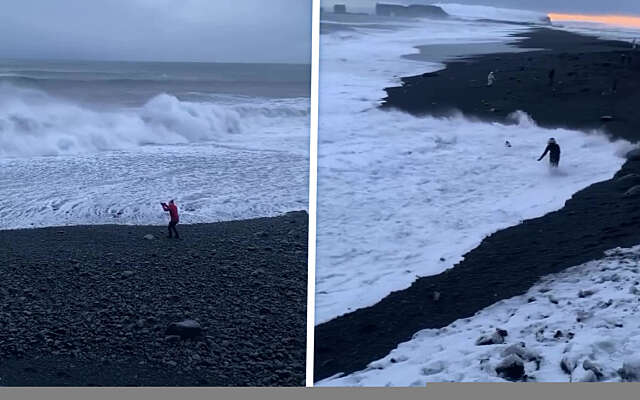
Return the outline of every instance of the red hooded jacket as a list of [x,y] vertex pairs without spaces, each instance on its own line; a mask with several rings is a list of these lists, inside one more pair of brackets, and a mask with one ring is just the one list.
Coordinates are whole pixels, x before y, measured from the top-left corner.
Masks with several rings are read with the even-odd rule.
[[170,221],[173,222],[179,222],[179,218],[177,206],[174,204],[162,204],[164,211],[168,211],[170,215]]

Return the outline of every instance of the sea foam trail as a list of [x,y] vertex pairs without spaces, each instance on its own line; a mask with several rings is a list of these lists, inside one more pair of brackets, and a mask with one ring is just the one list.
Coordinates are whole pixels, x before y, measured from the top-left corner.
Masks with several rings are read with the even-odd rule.
[[213,102],[198,102],[182,101],[170,94],[160,94],[152,98],[139,108],[97,109],[52,96],[40,90],[4,84],[0,86],[0,157],[82,154],[108,150],[122,150],[150,144],[184,144],[202,142],[232,143],[239,140],[247,142],[268,131],[300,131],[298,135],[305,135],[309,112],[308,99],[272,99],[239,101],[232,104],[220,104]]
[[[573,193],[593,183],[610,178],[624,161],[622,155],[629,146],[626,142],[611,143],[604,135],[560,129],[542,129],[523,113],[514,114],[515,126],[472,121],[456,114],[448,118],[419,118],[396,111],[385,112],[376,108],[386,86],[397,85],[397,78],[440,69],[443,65],[402,59],[402,55],[415,52],[414,46],[429,44],[484,43],[509,42],[509,34],[527,29],[521,26],[444,20],[416,24],[411,28],[393,31],[362,29],[328,34],[321,37],[320,119],[319,136],[316,324],[321,323],[353,310],[374,304],[393,291],[406,288],[419,276],[433,275],[452,267],[466,253],[495,231],[560,208]],[[561,168],[551,173],[546,162],[536,163],[549,137],[557,137],[563,150]],[[505,140],[510,140],[514,147],[504,147]]]

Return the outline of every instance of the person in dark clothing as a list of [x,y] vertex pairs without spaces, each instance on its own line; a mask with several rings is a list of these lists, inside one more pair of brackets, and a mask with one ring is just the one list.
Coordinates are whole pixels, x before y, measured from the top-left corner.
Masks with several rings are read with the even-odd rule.
[[551,69],[548,74],[549,84],[549,86],[553,86],[555,77],[555,69]]
[[542,160],[548,152],[550,154],[549,158],[551,167],[558,167],[559,162],[560,158],[560,147],[556,142],[554,138],[550,138],[546,147],[542,155],[538,159],[538,161]]
[[175,206],[174,200],[169,200],[169,204],[161,203],[163,210],[169,212],[170,217],[170,221],[168,227],[169,234],[167,238],[172,238],[172,233],[174,233],[177,240],[179,235],[176,229],[176,225],[178,224],[179,220],[178,210],[176,204]]

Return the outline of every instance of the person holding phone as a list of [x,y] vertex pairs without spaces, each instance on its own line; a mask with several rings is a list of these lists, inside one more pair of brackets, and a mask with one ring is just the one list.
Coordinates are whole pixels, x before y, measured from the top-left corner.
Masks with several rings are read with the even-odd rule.
[[176,239],[179,239],[179,235],[177,231],[176,226],[179,221],[178,209],[175,204],[174,200],[170,200],[168,204],[164,203],[161,203],[163,210],[169,212],[170,217],[170,221],[168,227],[169,234],[168,239],[173,237],[172,233],[174,233]]

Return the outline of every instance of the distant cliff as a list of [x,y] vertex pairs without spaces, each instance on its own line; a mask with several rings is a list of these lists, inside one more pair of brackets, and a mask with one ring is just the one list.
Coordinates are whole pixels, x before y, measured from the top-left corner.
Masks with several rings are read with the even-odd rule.
[[449,16],[441,7],[430,5],[409,5],[407,6],[395,4],[381,3],[376,3],[376,15],[381,16],[393,16],[416,17],[441,18],[445,18]]
[[335,4],[334,7],[334,13],[339,14],[345,14],[347,13],[347,9],[345,4]]

